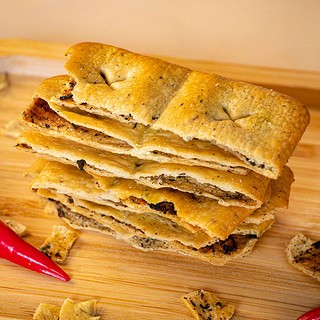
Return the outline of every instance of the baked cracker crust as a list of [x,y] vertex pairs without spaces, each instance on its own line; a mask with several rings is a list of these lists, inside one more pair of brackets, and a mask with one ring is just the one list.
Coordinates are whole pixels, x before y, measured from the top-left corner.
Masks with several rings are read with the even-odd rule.
[[310,121],[310,116],[305,106],[292,98],[265,88],[224,78],[217,75],[191,70],[157,59],[136,54],[123,49],[96,43],[80,43],[70,48],[66,54],[69,58],[65,66],[66,70],[76,83],[73,89],[73,98],[77,104],[86,103],[96,108],[116,115],[124,120],[150,125],[154,129],[168,130],[187,140],[196,138],[205,141],[209,141],[232,152],[256,171],[271,178],[278,177]]
[[116,176],[128,179],[133,179],[142,184],[155,188],[171,188],[212,198],[219,201],[219,203],[225,206],[239,206],[249,208],[256,208],[261,206],[270,196],[269,189],[269,179],[251,171],[246,176],[235,174],[230,172],[195,166],[189,166],[172,163],[164,163],[159,166],[159,163],[152,161],[144,161],[138,158],[109,152],[65,139],[42,135],[41,133],[34,131],[26,131],[18,138],[16,146],[17,148],[38,153],[38,154],[56,159],[65,163],[73,164],[81,169],[93,174],[108,176]]

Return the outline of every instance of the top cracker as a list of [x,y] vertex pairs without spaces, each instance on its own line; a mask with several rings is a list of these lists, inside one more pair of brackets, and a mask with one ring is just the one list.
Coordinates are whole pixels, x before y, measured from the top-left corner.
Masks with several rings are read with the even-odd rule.
[[230,151],[243,161],[251,166],[252,170],[271,178],[277,178],[280,174],[310,121],[310,117],[306,107],[294,99],[279,93],[251,84],[230,80],[217,75],[187,69],[158,59],[137,54],[111,46],[95,43],[80,43],[70,48],[66,54],[70,58],[64,67],[76,82],[72,92],[73,98],[78,105],[84,104],[92,106],[92,112],[102,115],[116,117],[120,121],[138,122],[151,127],[170,131],[180,136],[186,140],[197,139],[208,141]]

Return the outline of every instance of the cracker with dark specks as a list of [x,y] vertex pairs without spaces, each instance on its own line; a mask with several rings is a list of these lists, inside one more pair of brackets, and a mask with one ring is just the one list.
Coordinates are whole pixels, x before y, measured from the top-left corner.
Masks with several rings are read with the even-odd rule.
[[187,141],[194,139],[209,142],[231,152],[250,167],[254,171],[273,179],[279,176],[310,121],[310,116],[306,107],[294,99],[269,89],[250,84],[224,78],[218,75],[191,70],[157,59],[136,54],[123,49],[97,43],[80,43],[67,50],[68,59],[65,68],[76,84],[72,89],[73,99],[78,105],[85,104],[92,106],[107,118],[110,114],[118,116],[119,121],[130,123],[140,123],[153,129],[170,131]]
[[77,238],[77,234],[73,231],[70,230],[64,226],[54,226],[52,233],[49,238],[47,238],[43,245],[40,248],[41,252],[48,256],[54,261],[58,263],[63,263],[66,259],[72,246],[74,242]]
[[299,233],[292,238],[288,243],[286,248],[286,252],[289,263],[306,274],[320,281],[320,241],[315,242],[307,238],[303,234]]
[[28,231],[27,232],[27,227],[22,224],[16,222],[12,220],[4,220],[4,223],[9,227],[17,234],[21,237],[27,235]]
[[199,290],[197,291],[191,292],[183,296],[182,300],[197,320],[226,320],[231,319],[234,313],[234,306],[228,303],[217,298],[213,293],[203,290]]

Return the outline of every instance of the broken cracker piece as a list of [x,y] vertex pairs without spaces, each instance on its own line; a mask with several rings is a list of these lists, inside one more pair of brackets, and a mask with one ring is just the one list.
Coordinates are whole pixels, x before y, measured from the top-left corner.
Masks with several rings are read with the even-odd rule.
[[18,121],[19,120],[11,120],[7,123],[6,123],[4,127],[0,129],[0,132],[4,135],[12,138],[17,139],[22,132],[24,128]]
[[67,228],[63,226],[54,226],[52,233],[49,238],[47,238],[44,244],[40,247],[40,251],[49,257],[54,261],[58,263],[63,263],[66,259],[72,246],[74,242],[77,238],[77,234],[73,231],[71,231]]
[[60,308],[56,306],[44,303],[41,303],[36,310],[33,316],[33,319],[36,320],[58,320],[59,318]]
[[208,320],[206,319],[215,320],[226,320],[231,319],[234,313],[234,306],[226,302],[221,300],[215,296],[210,292],[203,290],[199,290],[197,291],[191,292],[183,296],[182,300],[197,320]]
[[287,258],[289,263],[306,274],[320,281],[320,241],[315,242],[307,238],[303,234],[299,233],[292,238],[288,243],[286,249]]
[[11,220],[4,220],[4,223],[9,227],[17,234],[21,237],[27,235],[28,231],[27,232],[27,227],[22,224],[16,222]]
[[72,319],[77,320],[99,320],[100,316],[95,317],[96,309],[96,300],[91,300],[83,302],[77,303],[75,303],[70,299],[69,298],[64,301],[64,303],[61,308],[59,316],[59,320],[68,320]]
[[78,303],[75,304],[72,300],[68,298],[64,302],[61,308],[49,304],[41,303],[34,313],[33,318],[35,320],[99,320],[100,318],[99,316],[95,317],[96,309],[96,300],[90,300]]

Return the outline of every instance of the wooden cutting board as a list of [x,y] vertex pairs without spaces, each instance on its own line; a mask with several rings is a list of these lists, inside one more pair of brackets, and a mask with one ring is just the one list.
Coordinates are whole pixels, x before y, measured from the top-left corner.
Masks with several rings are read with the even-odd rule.
[[[295,319],[303,313],[320,305],[320,283],[288,265],[283,251],[290,237],[299,232],[315,239],[320,239],[320,73],[269,69],[205,62],[167,59],[203,71],[214,72],[234,78],[261,84],[298,98],[309,106],[311,123],[289,162],[295,174],[295,181],[292,188],[289,210],[278,211],[276,223],[259,241],[252,255],[232,262],[220,268],[182,255],[162,252],[146,253],[137,250],[122,242],[101,234],[92,232],[81,232],[63,269],[71,276],[71,281],[67,283],[27,270],[4,260],[0,260],[0,319],[32,319],[32,314],[41,301],[60,306],[65,298],[69,297],[78,302],[95,297],[98,301],[98,312],[102,319],[193,319],[180,299],[183,294],[201,288],[215,292],[218,296],[232,302],[236,307],[234,318],[239,320],[260,319]],[[16,117],[20,110],[29,103],[33,92],[43,78],[63,73],[63,55],[68,45],[35,42],[24,40],[2,40],[0,44],[0,72],[7,72],[10,83],[8,87],[0,91],[0,128]],[[38,248],[50,233],[53,225],[64,223],[57,218],[44,213],[43,203],[28,190],[28,182],[21,174],[34,160],[36,156],[14,150],[14,139],[0,135],[0,219],[8,218],[27,225],[29,233],[25,240]]]

